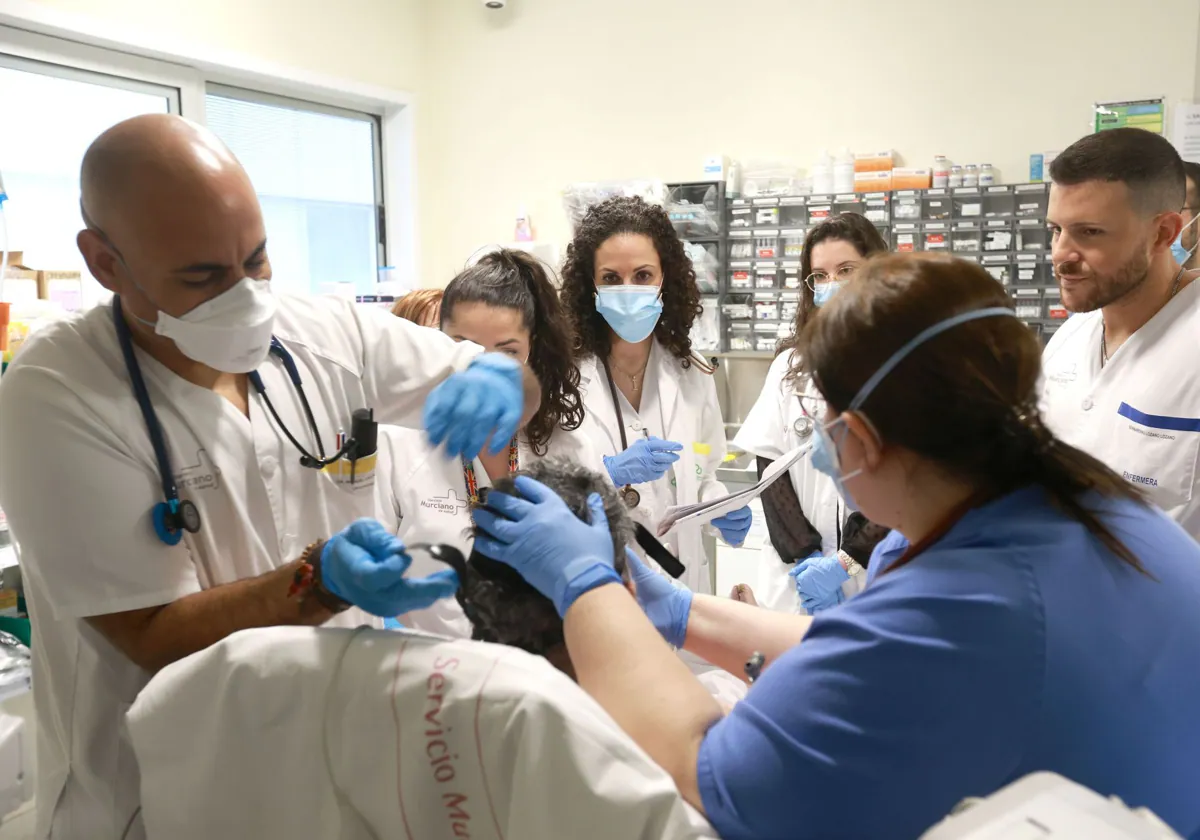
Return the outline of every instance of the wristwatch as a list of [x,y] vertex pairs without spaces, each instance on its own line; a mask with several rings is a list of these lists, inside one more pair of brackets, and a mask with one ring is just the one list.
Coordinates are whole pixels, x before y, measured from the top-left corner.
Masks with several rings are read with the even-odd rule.
[[308,593],[325,609],[335,614],[341,613],[349,609],[352,604],[333,593],[323,584],[321,558],[327,540],[318,540],[308,546],[301,557],[301,570],[296,574],[301,575],[306,567],[311,570],[309,584],[306,588]]
[[864,572],[864,568],[851,556],[843,550],[839,550],[837,554],[840,563],[851,578],[855,577]]

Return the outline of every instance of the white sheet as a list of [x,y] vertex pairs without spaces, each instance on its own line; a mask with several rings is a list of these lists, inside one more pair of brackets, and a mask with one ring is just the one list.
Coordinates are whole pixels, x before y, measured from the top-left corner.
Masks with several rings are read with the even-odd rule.
[[592,699],[544,660],[511,648],[403,631],[274,628],[242,632],[159,673],[143,691],[127,719],[142,771],[143,816],[149,840],[209,840],[213,837],[253,837],[263,840],[391,838],[433,840],[467,837],[477,840],[715,840],[716,834],[678,795],[670,778],[624,735]]

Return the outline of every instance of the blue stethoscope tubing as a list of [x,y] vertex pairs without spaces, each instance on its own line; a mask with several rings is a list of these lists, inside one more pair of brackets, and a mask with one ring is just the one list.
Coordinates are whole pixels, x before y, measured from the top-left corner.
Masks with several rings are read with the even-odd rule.
[[[161,541],[170,546],[177,545],[181,541],[184,531],[195,534],[201,529],[201,518],[197,507],[189,500],[180,499],[162,429],[155,412],[134,350],[130,329],[123,316],[120,298],[114,295],[112,305],[114,324],[134,394],[145,423],[154,451],[165,501],[157,503],[151,511],[154,530]],[[300,464],[308,468],[322,469],[343,457],[354,444],[353,437],[347,440],[340,450],[331,457],[326,458],[316,421],[306,396],[298,369],[291,355],[278,339],[272,336],[270,353],[280,359],[299,396],[319,454],[313,456],[301,445],[282,421],[267,395],[264,383],[256,371],[248,374],[249,381],[264,402],[272,417],[289,441],[301,454]]]

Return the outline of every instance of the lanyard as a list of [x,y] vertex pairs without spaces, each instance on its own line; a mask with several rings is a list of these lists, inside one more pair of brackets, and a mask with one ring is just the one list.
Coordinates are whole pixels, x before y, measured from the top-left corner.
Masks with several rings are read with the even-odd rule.
[[[463,474],[470,505],[474,507],[480,503],[480,496],[477,478],[474,469],[473,462],[463,458]],[[510,474],[517,472],[519,468],[519,453],[517,439],[515,436],[510,443],[509,449],[508,466]]]
[[[611,395],[616,416],[621,440],[622,451],[628,450],[628,443],[619,396],[607,359],[602,359],[602,361]],[[627,507],[634,508],[640,504],[641,498],[640,493],[630,485],[626,484],[620,491],[621,498]]]

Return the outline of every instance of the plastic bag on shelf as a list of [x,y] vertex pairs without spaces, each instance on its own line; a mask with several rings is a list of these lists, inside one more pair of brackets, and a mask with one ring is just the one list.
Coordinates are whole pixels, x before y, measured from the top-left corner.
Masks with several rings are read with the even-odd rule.
[[568,185],[563,191],[563,207],[573,232],[577,229],[590,207],[607,199],[618,196],[640,197],[649,203],[664,206],[667,202],[667,190],[664,182],[653,180],[628,180],[626,181],[584,182]]
[[668,202],[667,210],[673,225],[678,235],[683,238],[692,237],[705,237],[714,236],[719,233],[720,225],[717,212],[703,204],[695,204],[684,201]]
[[696,277],[697,287],[702,294],[714,294],[719,292],[719,272],[720,266],[716,256],[710,248],[697,243],[685,242],[684,247],[688,257],[692,262]]
[[721,336],[721,314],[717,298],[702,298],[702,311],[693,324],[690,335],[694,350],[704,352],[715,352],[720,350]]
[[742,193],[745,198],[796,195],[804,194],[804,181],[801,169],[779,162],[753,162],[746,165],[743,174],[743,186]]

